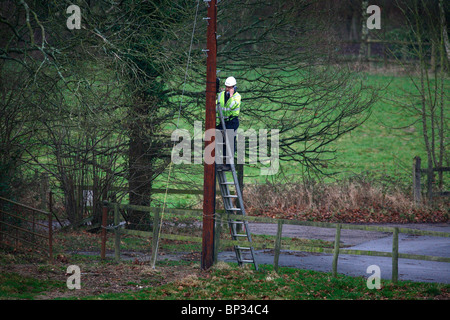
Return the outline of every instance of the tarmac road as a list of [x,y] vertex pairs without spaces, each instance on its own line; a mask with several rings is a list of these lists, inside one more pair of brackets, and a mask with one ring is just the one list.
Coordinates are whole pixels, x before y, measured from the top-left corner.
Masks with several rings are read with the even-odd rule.
[[[450,263],[407,259],[399,259],[399,280],[409,280],[419,282],[427,282],[450,283]],[[450,238],[446,237],[419,236],[399,233],[399,253],[406,253],[444,257],[450,257]],[[353,255],[339,254],[338,273],[347,275],[369,277],[372,273],[365,272],[370,265],[376,265],[380,267],[382,279],[391,279],[392,273],[392,258],[388,257]],[[341,229],[341,243],[349,246],[345,249],[366,250],[388,252],[392,252],[392,233]],[[280,251],[279,266],[290,267],[327,272],[332,272],[332,254],[314,253],[291,251]],[[335,236],[335,229],[290,225],[284,225],[282,236],[333,241]],[[377,226],[396,227],[446,232],[450,232],[450,224],[446,223],[442,224],[377,224]],[[253,234],[261,234],[276,235],[277,225],[272,224],[250,223],[250,229]],[[259,264],[273,264],[273,250],[257,250],[255,255]],[[236,262],[234,252],[220,252],[218,260]]]
[[[408,280],[418,282],[425,282],[450,283],[450,263],[407,259],[400,258],[398,267],[399,273],[399,280]],[[340,254],[338,264],[338,273],[353,276],[369,277],[372,273],[366,273],[367,267],[374,265],[380,266],[381,278],[388,280],[392,278],[392,258],[387,257]],[[450,238],[446,237],[419,236],[399,233],[399,253],[405,253],[444,257],[450,257]],[[383,232],[341,229],[341,243],[346,245],[346,249],[392,252],[392,233]],[[332,254],[305,252],[282,250],[279,259],[279,266],[289,267],[326,272],[332,272]],[[335,238],[335,229],[292,225],[285,224],[282,236],[312,239],[320,239],[333,242]],[[439,224],[376,224],[377,226],[390,227],[396,227],[434,231],[446,232],[450,233],[450,223],[441,223]],[[249,223],[252,234],[276,235],[278,225],[263,223]],[[259,264],[273,264],[274,254],[273,250],[256,250],[256,258]],[[150,259],[149,253],[132,253],[122,252],[122,259],[137,259],[141,261],[146,261]],[[231,251],[223,251],[218,254],[218,261],[236,262],[235,252]],[[161,255],[157,260],[172,259],[178,260],[184,253]],[[106,254],[112,257],[114,253],[110,252]]]

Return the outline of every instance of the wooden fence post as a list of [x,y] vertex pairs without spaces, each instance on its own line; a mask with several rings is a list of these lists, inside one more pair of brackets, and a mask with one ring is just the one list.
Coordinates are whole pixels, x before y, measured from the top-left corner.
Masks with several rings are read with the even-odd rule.
[[120,222],[119,210],[119,206],[118,203],[115,203],[114,206],[114,219],[115,231],[114,229],[115,235],[115,245],[114,243],[115,251],[115,261],[118,262],[120,261],[120,240],[121,236],[119,227],[118,226]]
[[339,252],[340,242],[341,225],[339,222],[336,227],[335,241],[334,245],[333,256],[332,267],[332,271],[333,277],[337,277],[337,268]]
[[47,195],[51,193],[50,191],[49,193],[49,179],[48,174],[44,173],[42,174],[41,175],[40,196],[41,200],[40,209],[44,211],[47,211],[47,207],[49,203],[46,201]]
[[279,219],[277,224],[278,224],[276,240],[275,244],[274,263],[274,270],[277,271],[278,271],[279,258],[281,247],[282,230],[283,226],[283,221]]
[[398,256],[399,252],[398,241],[399,228],[395,226],[393,234],[392,260],[392,281],[393,283],[397,283],[398,279]]
[[421,203],[421,158],[417,156],[413,158],[413,195],[414,201],[417,205]]
[[106,205],[107,204],[104,204],[102,212],[102,222],[101,226],[102,230],[101,231],[101,260],[104,260],[106,255],[106,244],[107,236],[106,238],[107,217],[107,213],[108,209]]
[[159,211],[156,211],[154,215],[153,227],[152,242],[152,248],[151,265],[153,269],[155,268],[157,257],[158,246],[159,238],[160,220],[160,216]]
[[428,161],[427,176],[427,194],[428,200],[431,203],[433,196],[432,187],[434,175],[433,172],[433,164],[431,159],[429,157]]
[[[49,194],[49,207],[48,220],[48,224],[49,232],[48,230],[49,246],[49,257],[50,263],[53,263],[53,222],[52,224],[53,218],[52,220],[53,212],[53,195],[51,191]],[[34,234],[34,229],[33,232]]]

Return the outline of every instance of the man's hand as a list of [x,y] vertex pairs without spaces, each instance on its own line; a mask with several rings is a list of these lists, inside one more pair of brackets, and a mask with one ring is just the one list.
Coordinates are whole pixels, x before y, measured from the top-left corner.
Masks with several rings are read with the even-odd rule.
[[228,86],[227,86],[225,90],[225,91],[229,93],[230,97],[232,97],[234,93],[234,87]]

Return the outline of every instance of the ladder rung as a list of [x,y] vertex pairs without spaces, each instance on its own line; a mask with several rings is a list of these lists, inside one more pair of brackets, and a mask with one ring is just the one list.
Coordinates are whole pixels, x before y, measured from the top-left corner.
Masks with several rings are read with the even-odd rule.
[[254,260],[243,260],[245,259],[241,260],[241,262],[246,263],[254,263]]
[[[243,263],[250,263],[254,264],[256,270],[258,270],[258,265],[254,255],[250,234],[248,228],[248,222],[245,220],[233,220],[231,218],[228,222],[231,236],[236,242],[240,240],[239,242],[250,247],[235,245],[234,249],[238,263],[242,266]],[[220,166],[217,168],[219,181],[220,190],[224,204],[225,210],[228,214],[237,213],[243,216],[245,215],[244,209],[233,207],[232,201],[225,201],[226,198],[230,199],[235,198],[241,199],[238,194],[230,194],[230,188],[226,185],[233,185],[238,191],[238,186],[236,181],[234,181],[235,173],[235,167],[234,162],[226,166]],[[226,172],[224,171],[232,171],[233,175],[233,181],[227,181]],[[222,159],[233,158],[234,154],[232,155],[221,155]],[[238,229],[235,225],[244,225],[245,231]],[[227,142],[217,142],[215,143],[225,145]],[[221,119],[223,123],[222,114]],[[244,260],[244,255],[246,256]]]
[[247,237],[247,235],[245,234],[232,234],[233,237]]

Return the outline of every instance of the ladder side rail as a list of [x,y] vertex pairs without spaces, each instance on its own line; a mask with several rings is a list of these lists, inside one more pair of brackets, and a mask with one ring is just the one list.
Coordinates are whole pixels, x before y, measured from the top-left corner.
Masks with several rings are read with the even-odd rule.
[[[235,190],[240,206],[239,210],[243,216],[246,216],[242,194],[239,185],[237,175],[234,164],[234,152],[232,153],[222,111],[219,103],[219,115],[223,130],[225,141],[227,157],[231,158],[230,164]],[[226,212],[232,212],[233,207],[231,198],[225,196],[230,196],[226,175],[224,171],[219,171],[219,183],[221,186],[222,199],[223,199]],[[252,263],[254,264],[256,270],[258,270],[258,265],[255,257],[254,250],[252,246],[249,247],[250,250],[251,260],[244,259],[240,246],[234,246],[236,257],[240,266],[245,262]],[[237,236],[236,223],[232,220],[228,220],[231,231],[232,240],[236,240],[240,237]],[[248,222],[244,220],[243,222],[248,242],[252,243],[251,235],[248,226]],[[225,161],[226,165],[226,158],[224,155]]]
[[[227,156],[232,155],[230,158],[231,159],[230,163],[234,165],[234,153],[235,152],[231,153],[230,145],[228,140],[228,136],[226,131],[227,129],[225,125],[225,121],[223,116],[222,109],[220,106],[220,102],[219,104],[219,115],[222,127],[223,135],[225,139],[225,144]],[[225,158],[225,157],[223,154],[222,156]],[[225,160],[226,162],[226,159]]]

